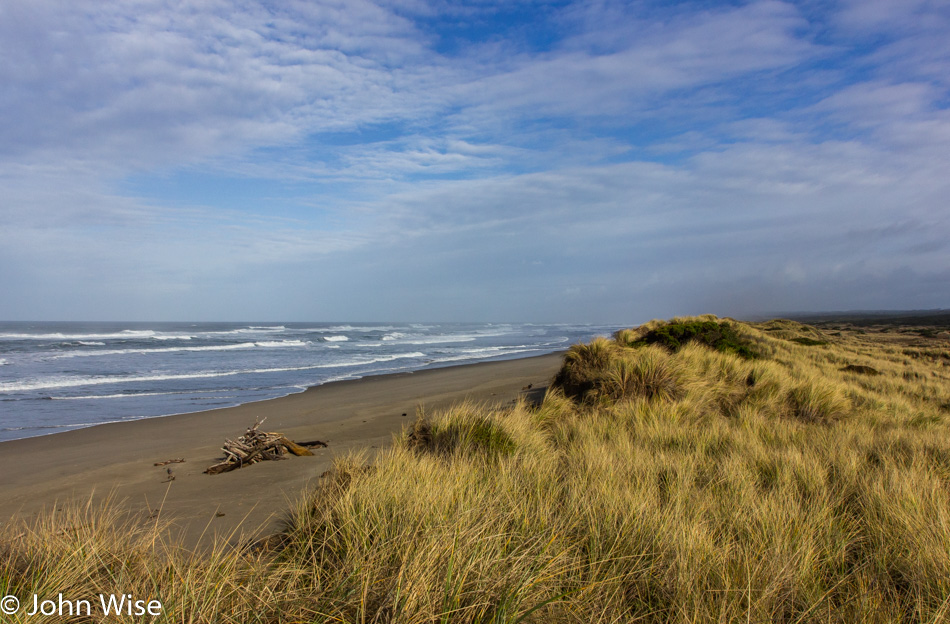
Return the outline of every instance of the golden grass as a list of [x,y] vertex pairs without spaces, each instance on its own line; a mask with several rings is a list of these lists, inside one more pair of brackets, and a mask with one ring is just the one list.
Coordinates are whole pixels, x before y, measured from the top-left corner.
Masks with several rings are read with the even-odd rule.
[[[833,333],[786,321],[736,327],[762,357],[752,361],[689,344],[671,355],[658,347],[632,348],[639,329],[570,349],[555,386],[537,409],[522,402],[506,409],[464,404],[431,417],[424,415],[369,469],[360,455],[339,460],[324,486],[302,498],[290,515],[281,550],[263,559],[221,549],[208,555],[191,555],[159,538],[161,527],[123,522],[112,507],[51,516],[38,526],[7,527],[0,540],[0,593],[84,595],[114,590],[160,597],[166,606],[161,622],[939,622],[950,620],[950,361],[944,348],[912,346],[848,331]],[[849,365],[874,367],[879,376],[844,370]]]

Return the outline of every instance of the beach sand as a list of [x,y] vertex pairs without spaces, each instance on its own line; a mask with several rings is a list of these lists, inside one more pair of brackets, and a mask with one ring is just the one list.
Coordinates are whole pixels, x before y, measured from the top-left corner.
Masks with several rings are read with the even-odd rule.
[[[537,400],[562,362],[562,353],[529,358],[465,365],[330,383],[290,396],[216,410],[103,425],[46,436],[0,443],[0,522],[33,518],[59,504],[112,498],[135,516],[146,518],[159,510],[162,518],[169,519],[187,547],[206,545],[220,539],[237,542],[277,531],[282,517],[307,488],[315,487],[336,456],[365,449],[369,461],[375,452],[391,444],[393,436],[414,419],[418,408],[424,407],[427,413],[466,400],[492,404],[509,404],[522,395]],[[202,472],[222,456],[220,448],[226,438],[235,439],[258,419],[267,418],[262,430],[278,431],[297,441],[323,440],[329,447],[314,450],[315,456],[263,462],[221,475],[207,475]],[[154,463],[184,457],[185,463],[169,464],[175,478],[169,482],[166,467],[154,467]]]

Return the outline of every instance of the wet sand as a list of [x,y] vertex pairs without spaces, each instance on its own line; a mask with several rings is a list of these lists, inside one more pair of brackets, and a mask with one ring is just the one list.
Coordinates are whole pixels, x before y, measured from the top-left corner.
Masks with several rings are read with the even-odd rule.
[[[325,384],[294,395],[217,410],[102,425],[52,435],[0,443],[0,524],[17,519],[29,520],[61,503],[112,498],[136,516],[147,517],[158,510],[181,534],[185,544],[192,546],[223,538],[238,541],[278,530],[282,516],[307,488],[315,487],[336,456],[365,449],[370,459],[375,452],[391,444],[393,438],[423,407],[428,413],[467,399],[492,405],[510,403],[522,395],[537,400],[561,364],[562,353],[535,357],[377,376]],[[281,432],[296,441],[323,440],[329,447],[314,450],[314,457],[291,457],[284,461],[268,461],[220,475],[209,476],[202,472],[221,458],[220,447],[226,438],[235,439],[258,419],[267,417],[263,430]],[[175,478],[169,481],[166,469],[153,464],[175,458],[185,458],[185,463],[169,464]]]

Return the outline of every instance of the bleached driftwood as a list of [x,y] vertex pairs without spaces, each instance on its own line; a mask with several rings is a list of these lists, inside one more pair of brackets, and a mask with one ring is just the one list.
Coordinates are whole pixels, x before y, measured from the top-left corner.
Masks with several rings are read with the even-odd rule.
[[169,464],[176,463],[182,463],[186,462],[184,458],[174,458],[176,459],[171,459],[160,462],[157,462],[152,465],[156,466],[165,466]]
[[249,428],[244,435],[235,440],[226,439],[223,449],[225,456],[223,461],[208,468],[204,473],[211,474],[218,474],[241,468],[246,465],[265,460],[278,460],[287,459],[285,453],[301,456],[314,455],[311,451],[304,446],[289,440],[283,433],[266,432],[259,430],[265,419],[262,419]]

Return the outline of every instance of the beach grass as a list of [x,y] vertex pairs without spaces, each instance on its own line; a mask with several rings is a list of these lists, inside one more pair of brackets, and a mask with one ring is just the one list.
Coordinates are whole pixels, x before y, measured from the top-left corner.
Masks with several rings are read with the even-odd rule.
[[[178,546],[163,523],[124,518],[116,505],[66,507],[33,525],[17,524],[0,528],[0,594],[84,597],[113,592],[156,598],[164,605],[158,622],[939,622],[950,620],[950,362],[945,343],[928,336],[823,329],[784,320],[753,324],[707,316],[654,322],[571,348],[543,403],[496,406],[463,403],[435,414],[423,412],[371,465],[359,453],[339,459],[319,488],[305,494],[287,514],[286,529],[265,547],[192,553]],[[9,622],[40,621],[14,615]]]

